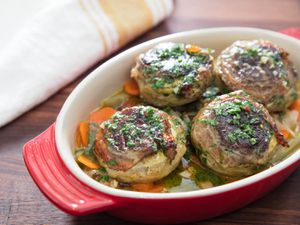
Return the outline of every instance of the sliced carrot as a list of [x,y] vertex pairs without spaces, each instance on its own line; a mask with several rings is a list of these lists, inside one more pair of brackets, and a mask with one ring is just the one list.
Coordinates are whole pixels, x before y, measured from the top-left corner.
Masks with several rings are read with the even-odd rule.
[[134,80],[128,80],[130,81],[126,81],[123,87],[125,92],[131,95],[138,96],[140,93],[139,88],[137,84]]
[[300,99],[296,99],[298,100],[295,100],[289,108],[289,109],[294,110],[298,112],[298,121],[300,121]]
[[82,141],[79,129],[79,126],[76,132],[76,136],[75,139],[76,143],[76,147],[81,147],[82,145]]
[[106,120],[108,119],[115,114],[116,110],[110,107],[104,107],[96,111],[91,113],[89,117],[89,121],[92,122],[96,122],[101,123]]
[[164,187],[163,186],[162,184],[145,183],[134,183],[136,184],[132,184],[132,186],[135,191],[146,192],[150,192],[157,193],[162,192]]
[[296,99],[298,100],[295,100],[289,108],[293,110],[300,110],[300,99]]
[[282,135],[283,135],[285,139],[289,139],[290,135],[290,132],[284,128],[280,128],[279,130]]
[[86,166],[91,169],[99,169],[100,167],[99,165],[84,155],[82,154],[78,156],[77,159],[80,162]]
[[186,47],[186,51],[189,53],[194,54],[199,52],[200,51],[200,47],[196,45],[189,45]]
[[88,122],[80,122],[79,125],[79,130],[81,141],[82,146],[85,147],[88,145],[89,137],[89,126]]
[[154,186],[151,190],[150,188],[150,192],[155,193],[161,193],[162,192],[164,187],[162,186],[164,185],[158,185]]

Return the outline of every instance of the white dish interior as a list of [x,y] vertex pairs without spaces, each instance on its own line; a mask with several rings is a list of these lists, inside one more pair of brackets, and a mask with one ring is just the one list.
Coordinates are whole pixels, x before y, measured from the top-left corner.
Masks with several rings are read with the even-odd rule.
[[100,66],[84,79],[73,91],[67,99],[58,116],[55,129],[56,131],[55,136],[56,142],[60,156],[68,168],[77,178],[91,187],[105,193],[113,195],[134,198],[179,198],[211,195],[231,190],[250,184],[270,176],[287,167],[300,159],[300,151],[295,152],[294,154],[275,166],[264,171],[244,179],[231,183],[208,189],[187,192],[175,193],[144,193],[114,189],[106,186],[92,179],[81,170],[75,161],[72,154],[72,150],[74,143],[75,130],[79,122],[87,117],[90,112],[97,107],[102,100],[112,94],[123,85],[124,81],[129,79],[130,69],[134,65],[136,56],[140,53],[145,51],[158,43],[169,41],[197,44],[203,47],[209,47],[216,50],[214,56],[218,55],[220,51],[235,41],[240,40],[267,39],[284,48],[290,54],[290,58],[294,63],[298,72],[300,72],[300,41],[282,34],[275,32],[266,30],[251,28],[230,27],[226,28],[216,28],[196,30],[169,35],[154,39],[141,44],[127,50],[109,60]]

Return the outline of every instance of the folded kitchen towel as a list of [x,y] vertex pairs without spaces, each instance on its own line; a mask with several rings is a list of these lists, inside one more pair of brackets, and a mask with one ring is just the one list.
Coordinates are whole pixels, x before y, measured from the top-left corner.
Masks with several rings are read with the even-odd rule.
[[160,22],[170,14],[173,8],[173,0],[62,0],[39,14],[0,52],[0,127],[11,121],[34,106],[39,104],[101,59]]

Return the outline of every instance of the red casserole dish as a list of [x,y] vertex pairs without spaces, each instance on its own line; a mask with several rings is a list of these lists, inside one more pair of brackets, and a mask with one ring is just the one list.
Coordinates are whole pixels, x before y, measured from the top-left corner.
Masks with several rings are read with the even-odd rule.
[[264,171],[249,177],[229,184],[202,190],[177,193],[145,193],[113,189],[97,182],[88,176],[79,168],[74,159],[72,153],[74,135],[77,123],[87,115],[89,111],[96,107],[102,99],[115,91],[128,77],[129,71],[134,62],[135,56],[158,43],[165,41],[186,42],[215,47],[218,52],[234,41],[240,39],[267,39],[283,47],[291,54],[291,58],[299,72],[300,70],[300,41],[279,33],[265,30],[250,28],[215,28],[185,32],[158,38],[137,46],[126,51],[106,62],[93,72],[78,85],[71,94],[64,105],[55,123],[40,135],[24,145],[24,159],[29,172],[36,184],[48,199],[61,210],[74,215],[82,215],[104,211],[121,218],[132,221],[147,223],[179,223],[206,219],[230,212],[246,205],[261,197],[277,186],[295,170],[300,165],[300,151],[297,151],[292,155],[278,164]]

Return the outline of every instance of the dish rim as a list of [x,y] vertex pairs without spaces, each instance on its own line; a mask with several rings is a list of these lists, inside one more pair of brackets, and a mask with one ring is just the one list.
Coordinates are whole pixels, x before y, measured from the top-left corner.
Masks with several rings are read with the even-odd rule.
[[55,126],[55,140],[59,154],[63,162],[72,174],[86,185],[96,190],[109,195],[120,197],[139,199],[172,199],[189,198],[202,197],[220,194],[244,187],[268,178],[269,177],[276,174],[295,163],[300,162],[300,151],[298,150],[288,157],[279,163],[261,172],[234,182],[206,189],[201,189],[193,191],[170,193],[151,193],[130,191],[113,188],[100,183],[91,178],[81,170],[77,164],[76,164],[80,171],[74,169],[74,161],[71,161],[67,154],[64,154],[64,145],[60,138],[63,131],[62,127],[64,118],[66,116],[67,109],[72,102],[76,100],[78,94],[80,94],[81,90],[87,88],[92,81],[97,78],[103,69],[104,68],[113,66],[119,59],[128,55],[140,48],[177,37],[177,38],[204,33],[213,33],[224,32],[230,30],[230,31],[250,33],[258,32],[277,37],[282,39],[295,45],[300,45],[300,41],[297,39],[277,32],[259,28],[241,27],[223,27],[219,28],[209,28],[186,31],[162,36],[139,44],[124,51],[108,60],[99,66],[80,82],[74,89],[68,97],[62,107],[57,118]]

